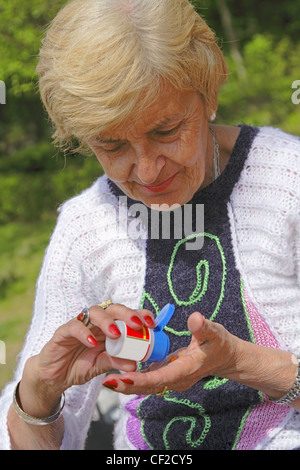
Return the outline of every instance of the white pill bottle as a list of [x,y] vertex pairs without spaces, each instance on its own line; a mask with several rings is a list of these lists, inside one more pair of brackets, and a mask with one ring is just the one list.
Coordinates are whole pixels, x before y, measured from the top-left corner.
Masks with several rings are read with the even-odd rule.
[[148,361],[153,362],[162,362],[169,353],[170,343],[169,338],[163,330],[170,320],[175,310],[174,304],[166,304],[157,317],[155,323],[156,325],[154,329],[150,329],[145,326],[139,330],[134,330],[132,329],[122,321],[117,320],[115,321],[121,333],[120,337],[116,339],[113,339],[106,337],[106,350],[108,354],[114,357],[122,358],[142,362]]

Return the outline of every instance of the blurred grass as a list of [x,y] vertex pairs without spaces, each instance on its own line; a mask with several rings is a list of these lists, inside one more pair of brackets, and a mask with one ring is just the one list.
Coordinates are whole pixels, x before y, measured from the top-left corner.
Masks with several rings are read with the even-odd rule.
[[29,223],[14,222],[9,224],[0,226],[0,340],[5,343],[6,351],[6,364],[0,364],[0,393],[5,384],[13,378],[13,373],[17,364],[17,356],[21,350],[31,319],[36,283],[42,263],[44,252],[55,224],[56,216],[47,215],[44,219]]
[[[104,172],[96,158],[77,157],[68,159],[62,168],[62,160],[48,158],[52,154],[47,145],[43,151],[43,144],[37,144],[35,152],[31,146],[27,150],[13,154],[12,171],[5,167],[5,162],[1,161],[0,168],[0,341],[5,342],[6,356],[6,364],[2,364],[0,359],[0,393],[7,382],[12,379],[17,363],[31,319],[34,301],[36,283],[43,260],[44,253],[56,222],[57,214],[56,210],[62,202],[78,193],[89,185]],[[27,168],[26,164],[33,167],[38,154],[46,159],[49,166],[53,165],[52,170],[38,171],[38,168]]]

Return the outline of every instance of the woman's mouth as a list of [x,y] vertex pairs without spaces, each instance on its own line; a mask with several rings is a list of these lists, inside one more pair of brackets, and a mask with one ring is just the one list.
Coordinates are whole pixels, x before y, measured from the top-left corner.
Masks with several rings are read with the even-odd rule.
[[165,191],[172,183],[176,175],[173,175],[173,176],[169,178],[163,182],[159,184],[155,185],[145,185],[138,183],[139,185],[147,191],[151,192],[152,193],[157,193]]

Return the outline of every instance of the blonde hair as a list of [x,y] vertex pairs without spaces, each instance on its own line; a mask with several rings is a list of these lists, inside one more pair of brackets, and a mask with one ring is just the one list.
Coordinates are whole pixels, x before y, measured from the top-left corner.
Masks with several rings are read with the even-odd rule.
[[110,129],[115,129],[120,124],[132,116],[136,117],[153,99],[157,98],[162,83],[168,83],[180,90],[194,89],[204,97],[208,117],[216,111],[219,87],[227,80],[228,70],[222,53],[216,42],[214,33],[196,12],[188,0],[71,0],[59,13],[49,26],[40,51],[40,58],[37,68],[41,97],[47,111],[55,126],[54,141],[63,148],[72,148],[74,137],[83,149],[90,139]]

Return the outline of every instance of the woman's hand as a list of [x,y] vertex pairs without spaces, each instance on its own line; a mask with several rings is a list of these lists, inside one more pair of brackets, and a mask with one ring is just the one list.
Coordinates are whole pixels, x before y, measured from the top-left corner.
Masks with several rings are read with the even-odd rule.
[[188,389],[204,377],[211,375],[223,376],[232,369],[232,363],[234,363],[236,345],[234,336],[229,333],[222,325],[205,320],[203,316],[199,313],[195,311],[188,320],[188,327],[192,335],[191,341],[188,347],[177,351],[171,354],[161,363],[153,363],[147,370],[140,373],[130,373],[120,376],[112,374],[105,378],[104,385],[126,394],[134,393],[137,394],[151,394],[160,392],[166,387],[170,390],[184,391]]
[[[105,337],[116,338],[120,335],[114,320],[123,320],[133,329],[139,329],[144,325],[151,327],[155,326],[152,313],[147,310],[133,310],[118,304],[112,304],[105,310],[98,306],[89,308],[91,327],[87,327],[79,320],[75,318],[58,328],[50,341],[46,344],[38,355],[30,358],[26,363],[19,387],[19,395],[18,399],[24,412],[34,417],[41,418],[49,416],[57,410],[62,392],[73,385],[80,385],[86,383],[94,377],[112,369],[118,369],[126,371],[134,371],[137,363],[128,360],[112,358],[105,351]],[[33,426],[23,421],[16,413],[12,405],[9,410],[7,422],[11,440],[12,449],[39,449],[60,449],[64,432],[64,420],[60,419],[47,426]]]
[[189,346],[169,355],[162,363],[151,365],[149,369],[141,373],[135,372],[129,372],[121,376],[110,374],[104,379],[104,385],[108,386],[116,391],[126,394],[146,395],[160,393],[167,388],[169,390],[184,391],[190,388],[198,381],[207,376],[214,376],[230,379],[261,391],[276,399],[283,396],[293,385],[297,371],[297,366],[291,354],[285,351],[264,347],[242,340],[228,332],[222,325],[206,320],[199,312],[195,312],[188,318],[188,328],[192,335]]
[[[104,310],[98,306],[90,307],[89,312],[91,326],[87,327],[82,322],[75,318],[58,328],[52,338],[43,348],[40,353],[27,361],[20,387],[20,397],[27,413],[37,413],[32,408],[32,395],[39,399],[34,403],[56,403],[63,391],[74,385],[82,385],[95,377],[112,369],[119,369],[125,371],[134,371],[137,364],[133,361],[110,357],[105,350],[105,337],[116,338],[121,335],[114,320],[122,320],[132,328],[138,330],[144,325],[151,327],[155,326],[152,313],[147,310],[133,310],[119,304],[113,304]],[[43,409],[44,405],[38,408]]]

